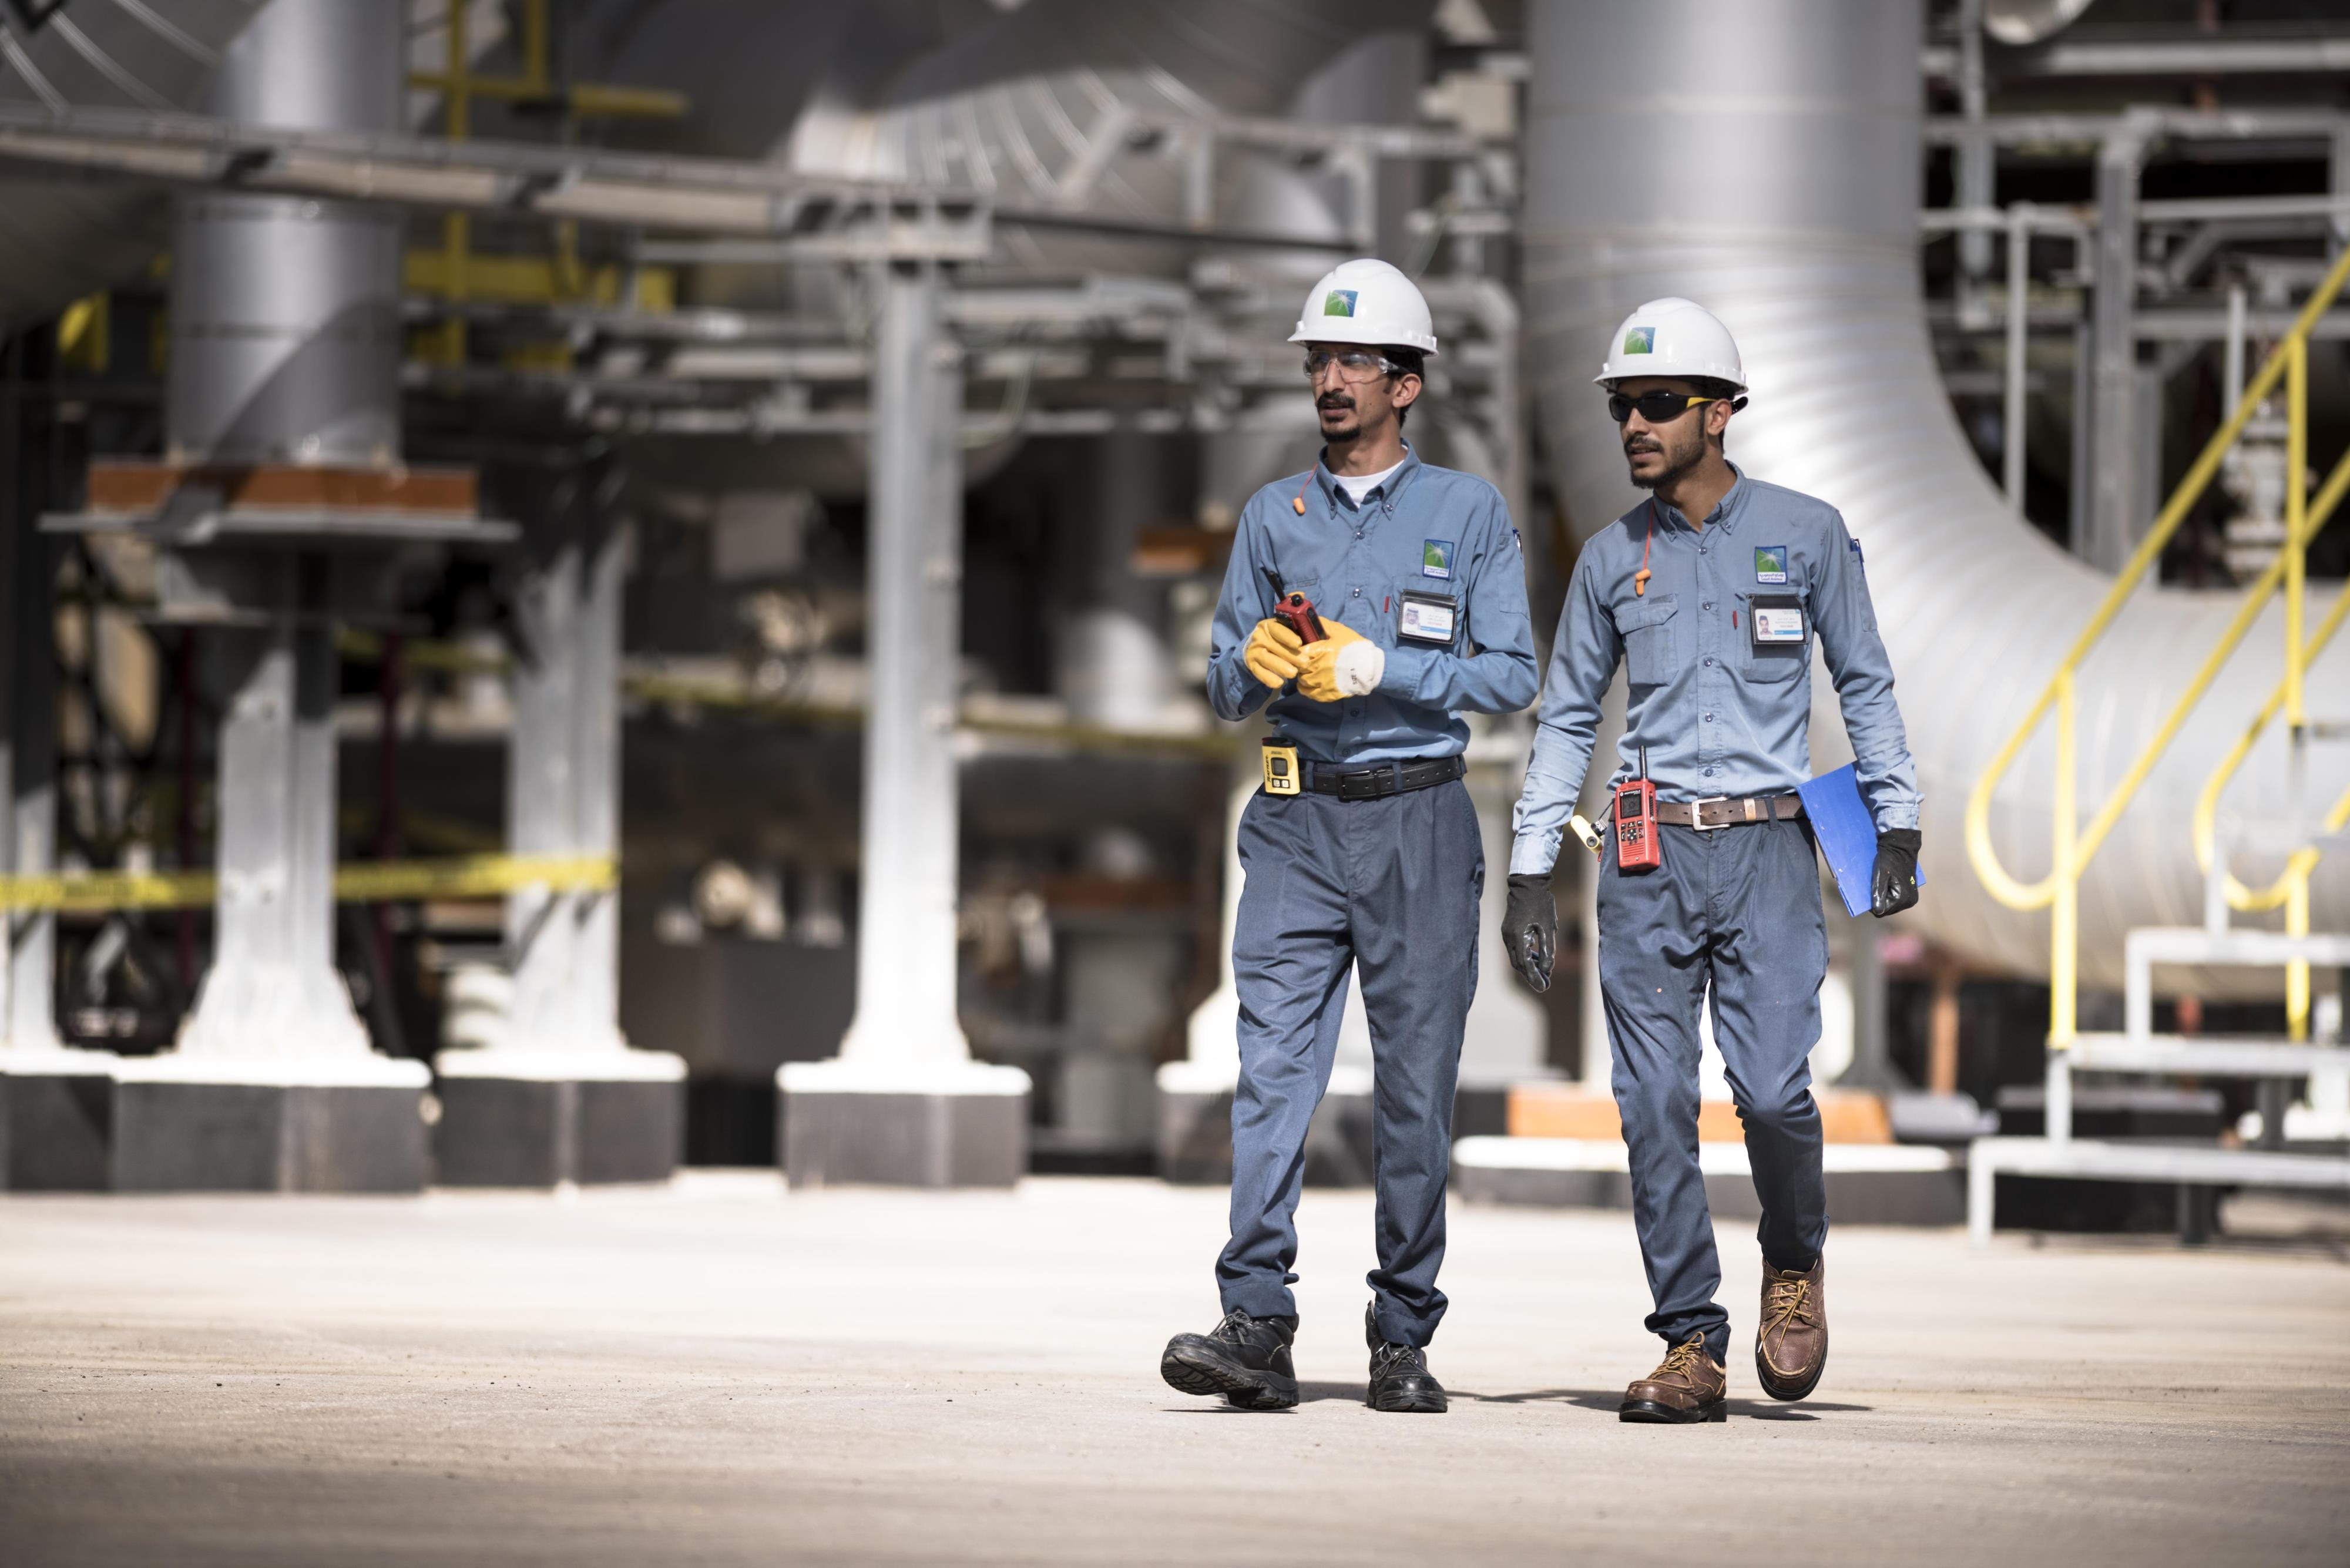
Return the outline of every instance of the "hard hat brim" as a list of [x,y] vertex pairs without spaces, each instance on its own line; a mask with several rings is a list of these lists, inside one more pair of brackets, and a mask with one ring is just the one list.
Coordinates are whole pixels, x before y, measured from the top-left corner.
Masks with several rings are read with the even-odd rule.
[[1431,358],[1440,353],[1433,334],[1378,334],[1366,330],[1363,325],[1344,317],[1333,317],[1298,320],[1288,342],[1295,345],[1314,342],[1347,343],[1373,347],[1395,346],[1413,348]]

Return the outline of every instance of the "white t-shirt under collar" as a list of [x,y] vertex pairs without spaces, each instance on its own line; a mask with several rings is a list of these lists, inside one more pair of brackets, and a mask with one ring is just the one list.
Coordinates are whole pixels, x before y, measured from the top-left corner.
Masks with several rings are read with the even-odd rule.
[[1409,460],[1409,453],[1407,458],[1386,469],[1368,475],[1343,475],[1333,473],[1334,482],[1358,508],[1367,494],[1391,478]]

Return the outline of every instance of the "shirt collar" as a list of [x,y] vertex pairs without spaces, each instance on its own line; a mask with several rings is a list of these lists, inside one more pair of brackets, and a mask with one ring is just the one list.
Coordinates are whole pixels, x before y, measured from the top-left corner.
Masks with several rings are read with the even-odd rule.
[[[1390,504],[1399,495],[1421,466],[1416,452],[1407,441],[1403,462],[1375,493]],[[1318,455],[1312,478],[1332,509],[1354,505],[1337,488],[1336,480]]]
[[[1730,462],[1734,481],[1706,521],[1707,526],[1719,528],[1725,535],[1733,535],[1744,496],[1743,474],[1734,462]],[[1679,527],[1696,532],[1683,514],[1671,504],[1658,500],[1655,504],[1660,515]]]

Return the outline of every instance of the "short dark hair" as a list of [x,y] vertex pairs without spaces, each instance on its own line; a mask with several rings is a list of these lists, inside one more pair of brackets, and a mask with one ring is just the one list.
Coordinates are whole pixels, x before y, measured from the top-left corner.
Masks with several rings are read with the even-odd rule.
[[[1382,346],[1380,352],[1397,368],[1391,375],[1399,377],[1405,374],[1419,377],[1425,381],[1425,352],[1416,348],[1395,345]],[[1399,431],[1404,426],[1409,412],[1409,407],[1397,411]]]

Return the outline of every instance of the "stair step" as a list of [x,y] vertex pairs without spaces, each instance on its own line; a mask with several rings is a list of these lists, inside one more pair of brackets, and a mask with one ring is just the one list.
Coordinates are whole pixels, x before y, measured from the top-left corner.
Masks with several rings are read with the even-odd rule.
[[2267,1037],[2159,1034],[2134,1036],[2117,1033],[2084,1033],[2075,1035],[2068,1058],[2074,1070],[2190,1074],[2240,1077],[2302,1077],[2319,1071],[2350,1072],[2350,1048],[2293,1044]]

